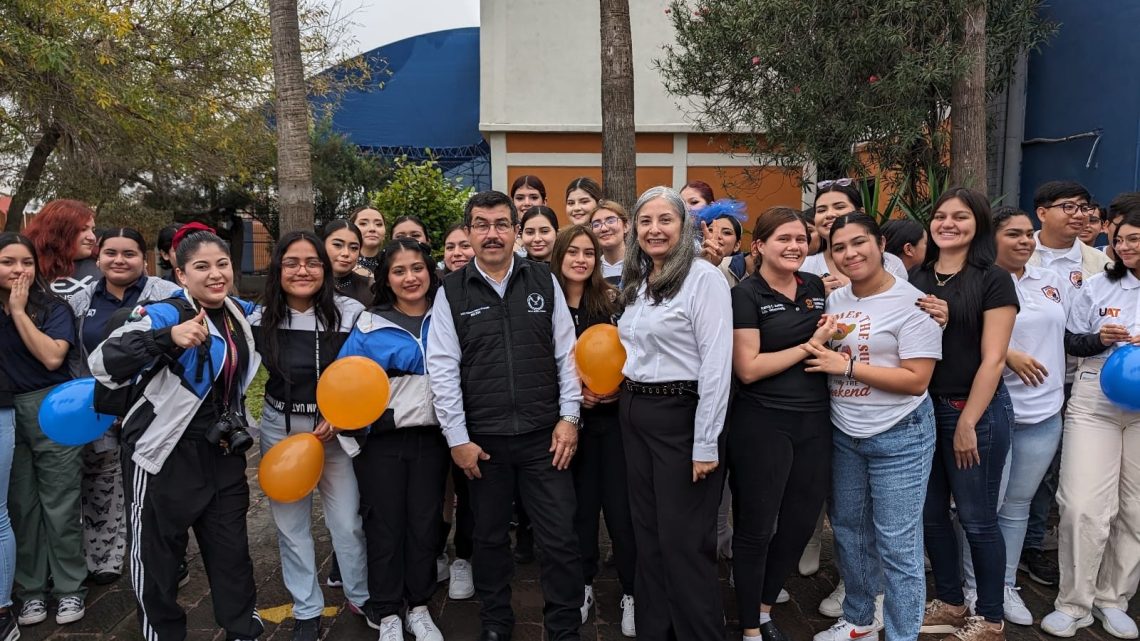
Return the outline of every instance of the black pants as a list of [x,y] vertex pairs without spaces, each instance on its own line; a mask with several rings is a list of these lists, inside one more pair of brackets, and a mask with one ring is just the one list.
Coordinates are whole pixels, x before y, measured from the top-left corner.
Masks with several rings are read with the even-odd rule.
[[765,408],[739,395],[733,402],[728,440],[728,452],[734,511],[733,566],[740,622],[743,629],[759,628],[760,604],[774,604],[784,583],[795,567],[813,533],[822,507],[829,492],[832,445],[830,416],[825,404],[820,411],[788,411]]
[[262,633],[263,625],[256,612],[256,593],[246,527],[249,498],[245,456],[226,456],[221,449],[202,440],[183,439],[176,444],[157,474],[150,474],[132,462],[130,448],[122,449],[124,488],[129,501],[131,577],[138,604],[138,614],[144,638],[150,641],[182,641],[187,637],[185,612],[178,604],[179,565],[184,558],[188,541],[188,529],[193,529],[200,549],[210,587],[215,619],[229,639],[254,639]]
[[369,435],[361,452],[352,460],[360,492],[360,509],[366,542],[369,598],[365,605],[366,613],[373,622],[397,613],[406,601],[409,608],[427,604],[436,589],[436,560],[441,528],[442,497],[450,458],[448,448],[437,425],[405,428]]
[[[455,504],[454,519],[455,534],[454,538],[455,554],[457,559],[470,560],[473,552],[474,515],[471,506],[469,482],[461,468],[451,462],[451,472],[456,500]],[[446,547],[446,539],[443,546]]]
[[693,434],[697,399],[692,396],[650,396],[623,391],[620,402],[620,417],[627,463],[628,486],[637,549],[636,584],[636,625],[640,641],[721,641],[725,638],[724,613],[716,560],[717,514],[723,487],[723,465],[703,480],[692,482]]
[[578,448],[572,467],[578,504],[575,521],[582,563],[584,585],[591,585],[598,571],[599,557],[598,533],[600,513],[604,511],[606,525],[613,547],[618,576],[624,594],[634,595],[635,584],[636,547],[627,486],[625,455],[620,427],[616,415],[590,418],[580,432]]
[[479,463],[482,478],[471,480],[469,486],[475,519],[473,564],[476,593],[481,601],[481,617],[484,630],[511,633],[515,620],[511,605],[511,580],[514,569],[508,533],[516,484],[528,508],[537,542],[543,551],[541,558],[541,581],[545,600],[544,615],[546,638],[550,641],[578,640],[583,581],[577,540],[573,523],[576,504],[572,476],[569,469],[560,471],[552,467],[553,455],[550,451],[552,429],[518,435],[504,436],[471,435],[473,439],[491,458]]

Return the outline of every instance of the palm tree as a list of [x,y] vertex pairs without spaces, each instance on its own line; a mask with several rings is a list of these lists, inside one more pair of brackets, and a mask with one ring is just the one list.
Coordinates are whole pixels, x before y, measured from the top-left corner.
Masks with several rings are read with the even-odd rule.
[[634,87],[629,0],[600,0],[601,52],[602,167],[603,181],[607,197],[630,207],[634,204],[637,195],[634,108]]

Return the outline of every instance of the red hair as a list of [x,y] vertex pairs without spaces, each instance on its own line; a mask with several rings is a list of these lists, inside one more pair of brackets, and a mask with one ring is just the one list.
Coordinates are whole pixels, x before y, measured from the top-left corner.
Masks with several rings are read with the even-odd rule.
[[88,205],[76,200],[58,199],[49,202],[37,213],[23,232],[35,245],[39,259],[38,273],[49,283],[59,278],[71,275],[75,271],[74,261],[78,251],[77,238],[86,225],[94,219],[95,213]]
[[692,189],[698,192],[705,201],[710,204],[715,200],[712,188],[708,183],[700,180],[693,180],[684,185],[680,191],[687,189]]

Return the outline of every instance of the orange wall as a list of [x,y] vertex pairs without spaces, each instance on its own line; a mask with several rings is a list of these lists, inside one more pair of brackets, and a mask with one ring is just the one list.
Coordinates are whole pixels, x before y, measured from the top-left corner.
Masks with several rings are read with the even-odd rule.
[[[559,216],[561,224],[568,221],[565,215],[565,189],[574,180],[583,176],[591,178],[601,183],[601,169],[588,167],[512,167],[508,167],[508,183],[512,183],[518,176],[529,174],[538,176],[546,187],[548,204]],[[636,171],[638,193],[659,185],[671,186],[672,178],[672,167],[639,167]]]
[[800,170],[789,171],[770,167],[728,167],[724,168],[708,167],[689,167],[687,176],[689,181],[702,180],[712,187],[715,198],[731,198],[742,201],[746,204],[749,221],[744,224],[746,241],[756,217],[768,208],[775,206],[787,206],[798,210],[802,208],[802,193],[799,186]]
[[[506,137],[507,153],[602,153],[602,138],[600,133],[543,133],[513,132]],[[635,150],[640,153],[669,153],[673,151],[673,135],[668,133],[643,133],[635,135]]]

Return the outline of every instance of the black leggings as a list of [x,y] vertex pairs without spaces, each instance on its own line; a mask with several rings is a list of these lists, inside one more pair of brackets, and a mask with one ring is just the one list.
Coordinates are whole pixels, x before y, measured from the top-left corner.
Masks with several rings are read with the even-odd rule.
[[774,604],[784,583],[797,563],[812,534],[829,489],[832,445],[829,410],[789,411],[766,408],[743,396],[734,399],[729,425],[728,450],[734,513],[733,566],[740,622],[743,629],[759,628],[760,604]]

